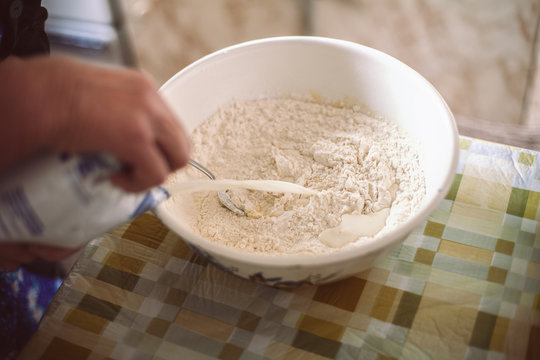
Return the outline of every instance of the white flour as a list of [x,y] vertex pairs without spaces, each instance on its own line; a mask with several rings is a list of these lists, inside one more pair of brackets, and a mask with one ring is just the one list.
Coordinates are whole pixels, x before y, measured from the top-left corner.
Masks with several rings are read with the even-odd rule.
[[[220,179],[266,179],[287,181],[320,191],[317,195],[282,194],[247,190],[233,190],[229,192],[234,203],[244,206],[249,217],[239,217],[221,206],[215,192],[203,192],[180,196],[173,201],[180,206],[187,207],[193,228],[206,238],[238,249],[269,254],[314,254],[339,250],[320,241],[319,234],[340,224],[343,215],[371,214],[387,208],[391,208],[386,224],[379,234],[385,232],[406,220],[420,204],[425,194],[425,180],[418,163],[418,156],[410,138],[395,124],[386,120],[367,116],[357,107],[338,107],[302,99],[282,98],[230,103],[196,128],[192,136],[194,148],[193,158],[205,165]],[[365,235],[340,249],[346,249],[374,238]],[[201,177],[195,169],[183,171],[191,178]]]

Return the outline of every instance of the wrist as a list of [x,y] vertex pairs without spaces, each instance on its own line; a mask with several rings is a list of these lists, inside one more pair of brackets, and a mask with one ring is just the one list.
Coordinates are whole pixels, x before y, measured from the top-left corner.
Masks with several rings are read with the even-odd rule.
[[0,133],[0,149],[3,154],[0,160],[0,171],[21,161],[37,152],[50,149],[53,145],[62,129],[67,122],[67,111],[62,102],[68,101],[65,78],[62,74],[62,67],[50,58],[41,56],[24,59],[11,56],[0,63],[0,78],[2,82],[0,89],[0,102],[2,129]]
[[2,130],[0,133],[0,142],[3,155],[0,159],[0,171],[12,166],[35,152],[40,141],[38,132],[32,136],[31,129],[31,112],[32,102],[29,102],[29,96],[25,93],[24,88],[26,82],[24,72],[24,60],[12,56],[7,58],[0,63],[0,78],[2,82],[0,89],[0,108],[2,112],[1,120],[2,124]]

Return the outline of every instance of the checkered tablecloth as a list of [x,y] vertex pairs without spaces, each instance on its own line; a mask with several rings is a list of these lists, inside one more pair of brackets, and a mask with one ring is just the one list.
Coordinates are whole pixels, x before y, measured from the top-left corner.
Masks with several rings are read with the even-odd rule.
[[435,212],[407,238],[405,242],[381,263],[371,270],[338,282],[289,290],[273,288],[236,277],[217,268],[195,254],[154,216],[147,214],[91,243],[65,281],[43,319],[38,331],[20,355],[20,359],[200,359],[209,358],[232,359],[378,359],[502,359],[540,359],[540,155],[535,152],[462,137],[459,167],[451,190]]

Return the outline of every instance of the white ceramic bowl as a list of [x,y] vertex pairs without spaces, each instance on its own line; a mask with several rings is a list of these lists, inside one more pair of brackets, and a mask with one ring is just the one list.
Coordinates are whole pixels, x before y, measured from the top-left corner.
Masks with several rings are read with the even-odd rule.
[[276,256],[248,253],[220,245],[202,237],[193,231],[169,202],[162,203],[155,211],[164,224],[181,236],[190,247],[219,267],[240,276],[275,286],[294,286],[334,281],[368,269],[390,252],[434,211],[449,189],[454,177],[458,158],[458,137],[454,118],[444,100],[432,85],[410,67],[384,53],[352,42],[318,37],[279,37],[252,41],[229,47],[202,58],[173,76],[161,89],[162,94],[173,110],[184,122],[189,133],[202,121],[233,99],[239,100],[281,96],[292,93],[307,94],[313,90],[326,99],[335,100],[351,98],[389,119],[396,121],[420,142],[421,165],[426,177],[426,196],[421,208],[400,226],[373,241],[352,250],[313,256]]

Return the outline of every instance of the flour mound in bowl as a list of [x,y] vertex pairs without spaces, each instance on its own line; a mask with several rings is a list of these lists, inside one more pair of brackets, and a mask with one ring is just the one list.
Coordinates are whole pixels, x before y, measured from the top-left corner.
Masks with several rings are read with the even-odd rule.
[[[404,222],[421,204],[425,194],[425,179],[418,160],[418,153],[411,138],[395,123],[379,117],[367,115],[360,106],[331,105],[308,99],[284,97],[280,98],[233,102],[223,107],[196,128],[192,135],[194,152],[192,157],[207,167],[219,179],[264,179],[288,181],[319,191],[317,195],[302,195],[243,190],[232,190],[228,192],[235,204],[244,206],[248,217],[238,216],[222,207],[215,192],[202,192],[175,196],[175,206],[183,206],[193,229],[204,237],[227,246],[251,252],[278,255],[317,254],[339,251],[356,246],[366,241],[376,241],[376,237]],[[384,214],[382,228],[375,234],[363,235],[342,245],[330,244],[321,238],[320,234],[340,225],[344,216],[359,215]],[[170,181],[179,181],[182,176],[193,178],[201,176],[195,169],[186,169]]]

